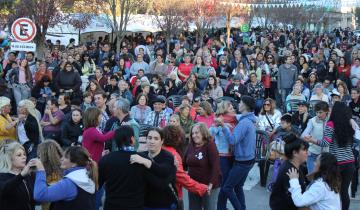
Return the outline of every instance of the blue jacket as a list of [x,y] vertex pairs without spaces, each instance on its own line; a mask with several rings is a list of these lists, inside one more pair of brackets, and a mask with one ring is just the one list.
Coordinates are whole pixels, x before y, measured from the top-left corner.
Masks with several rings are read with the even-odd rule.
[[64,173],[64,178],[57,182],[47,187],[46,179],[46,175],[45,171],[36,171],[36,177],[34,189],[34,200],[41,202],[52,202],[64,200],[69,201],[75,199],[78,194],[77,186],[81,188],[87,192],[92,194],[95,193],[95,185],[93,181],[87,176],[87,172],[85,168],[81,167],[76,167],[68,169]]
[[[230,152],[230,145],[225,135],[222,127],[217,127],[212,126],[209,130],[211,134],[212,137],[214,138],[217,149],[220,154],[229,154]],[[228,129],[227,126],[226,129]]]
[[232,134],[229,129],[230,128],[224,127],[223,130],[224,134],[227,139],[231,145],[234,145],[234,152],[235,160],[240,161],[246,161],[251,160],[255,158],[256,142],[256,118],[253,112],[251,112],[241,116],[237,125],[234,129]]

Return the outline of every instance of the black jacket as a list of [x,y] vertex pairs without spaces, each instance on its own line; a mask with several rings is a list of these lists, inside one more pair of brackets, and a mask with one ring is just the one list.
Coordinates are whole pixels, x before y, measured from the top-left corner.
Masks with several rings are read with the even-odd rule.
[[[269,203],[272,210],[296,210],[298,209],[293,202],[292,198],[291,197],[291,193],[287,190],[290,188],[289,179],[288,175],[286,174],[290,168],[296,168],[287,160],[283,162],[283,163],[280,167],[277,179],[273,186],[273,188],[270,197]],[[302,170],[299,171],[299,182],[301,186],[302,190],[302,194],[305,191],[306,185],[305,175],[302,172]]]
[[71,71],[61,70],[57,75],[54,81],[54,84],[58,90],[62,89],[67,90],[71,89],[75,92],[80,91],[80,89],[82,82],[79,73],[75,71]]
[[78,144],[78,137],[81,136],[82,136],[83,130],[83,125],[82,121],[76,124],[75,124],[71,118],[68,120],[64,121],[63,125],[62,123],[61,138],[62,142],[64,146],[69,146],[73,143]]
[[0,173],[0,210],[35,210],[35,202],[33,198],[34,176],[28,176],[24,178],[20,175],[16,175],[9,173]]
[[[165,176],[160,177],[149,171],[147,171],[147,185],[145,197],[145,207],[152,208],[170,208],[172,204],[176,203],[176,198],[173,193],[169,185],[171,185],[176,193],[175,183],[176,175],[176,168],[174,164],[174,158],[172,154],[162,149],[159,154],[153,158],[153,163],[160,165],[164,168],[167,174],[162,174]],[[142,153],[143,157],[148,157],[147,152]]]
[[26,119],[24,126],[26,134],[26,135],[30,141],[31,142],[35,145],[38,145],[40,141],[39,125],[36,119],[36,118],[29,114]]
[[[235,89],[235,84],[233,83],[229,85],[225,93],[225,96],[233,97],[237,102],[241,102],[240,101],[241,96],[248,95],[248,91],[246,86],[242,84],[241,83],[237,89]],[[239,98],[236,94],[235,96],[235,92],[237,92],[241,94]]]

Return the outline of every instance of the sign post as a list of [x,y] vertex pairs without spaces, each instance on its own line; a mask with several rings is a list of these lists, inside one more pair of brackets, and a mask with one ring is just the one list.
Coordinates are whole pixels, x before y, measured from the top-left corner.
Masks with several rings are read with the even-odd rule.
[[16,51],[30,51],[35,52],[36,50],[36,44],[34,43],[28,43],[30,42],[35,38],[37,30],[35,25],[33,21],[27,18],[20,18],[16,20],[15,20],[11,28],[11,32],[14,38],[17,42],[12,42],[11,45],[11,50]]

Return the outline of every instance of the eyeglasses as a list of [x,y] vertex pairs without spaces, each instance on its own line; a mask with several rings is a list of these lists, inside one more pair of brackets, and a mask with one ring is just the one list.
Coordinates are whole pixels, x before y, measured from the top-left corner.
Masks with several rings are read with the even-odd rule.
[[271,57],[267,57],[267,59],[274,59]]

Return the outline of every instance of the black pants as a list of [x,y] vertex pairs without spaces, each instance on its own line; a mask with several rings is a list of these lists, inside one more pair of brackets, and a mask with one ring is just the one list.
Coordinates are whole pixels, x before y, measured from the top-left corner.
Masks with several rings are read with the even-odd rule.
[[348,191],[352,177],[354,173],[355,168],[354,163],[346,163],[348,164],[343,164],[339,165],[340,172],[341,178],[341,185],[340,194],[342,205],[342,210],[349,210],[350,200]]
[[355,169],[353,177],[351,183],[351,193],[352,197],[355,197],[356,191],[357,193],[357,189],[359,182],[359,178],[358,180],[359,174],[359,165],[360,167],[359,158],[359,151],[358,151],[354,149],[353,152],[354,150],[355,164]]

